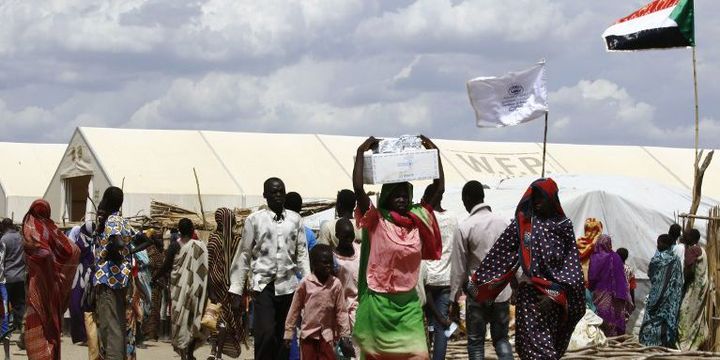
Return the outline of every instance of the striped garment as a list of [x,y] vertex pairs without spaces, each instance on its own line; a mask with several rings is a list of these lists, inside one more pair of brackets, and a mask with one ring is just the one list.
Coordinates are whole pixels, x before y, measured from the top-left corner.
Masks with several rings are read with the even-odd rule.
[[232,302],[228,291],[230,284],[229,275],[232,259],[240,243],[240,236],[232,231],[232,219],[234,215],[230,209],[220,207],[215,214],[215,218],[223,231],[217,231],[210,234],[207,246],[209,263],[208,296],[212,301],[223,305],[219,320],[225,327],[225,335],[222,353],[236,359],[241,353],[241,345],[246,342],[246,336],[242,318],[239,313],[233,312],[231,308]]

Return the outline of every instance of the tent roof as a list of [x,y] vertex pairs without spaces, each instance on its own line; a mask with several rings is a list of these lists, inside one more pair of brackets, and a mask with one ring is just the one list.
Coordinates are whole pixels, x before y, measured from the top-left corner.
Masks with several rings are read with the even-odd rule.
[[[197,168],[202,194],[228,194],[261,197],[263,180],[272,176],[282,177],[289,191],[296,190],[307,198],[333,197],[338,189],[352,187],[351,174],[356,147],[363,141],[363,137],[307,134],[279,134],[181,130],[154,130],[91,128],[84,127],[79,130],[112,184],[120,186],[124,177],[126,192],[144,194],[197,193],[191,168]],[[577,174],[623,176],[651,180],[665,185],[674,186],[689,192],[692,186],[693,149],[624,146],[548,144],[546,174],[553,176],[560,174]],[[437,139],[436,143],[442,151],[447,184],[460,185],[473,178],[492,185],[508,178],[519,177],[539,177],[542,157],[542,143],[509,143],[448,140]],[[712,164],[705,175],[703,195],[720,198],[720,168]]]
[[0,153],[4,155],[0,159],[0,168],[2,172],[0,176],[0,185],[5,192],[5,196],[42,197],[50,182],[67,146],[63,144],[12,143],[0,143]]
[[112,185],[120,186],[124,183],[124,190],[129,193],[150,194],[195,194],[197,190],[192,168],[197,170],[202,194],[210,195],[239,194],[237,186],[212,148],[199,131],[181,130],[149,130],[94,128],[78,128]]

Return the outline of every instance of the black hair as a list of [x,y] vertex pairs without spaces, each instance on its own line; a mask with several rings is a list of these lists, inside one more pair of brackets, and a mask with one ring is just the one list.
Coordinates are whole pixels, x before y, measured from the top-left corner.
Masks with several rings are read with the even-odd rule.
[[301,195],[296,192],[290,192],[286,194],[284,208],[295,212],[300,213],[302,206],[303,201]]
[[5,231],[9,229],[13,229],[14,227],[13,221],[9,218],[4,218],[0,224],[0,229],[3,231]]
[[682,228],[679,224],[675,223],[670,226],[670,227],[668,231],[668,234],[671,238],[672,242],[675,242],[680,237]]
[[659,236],[657,240],[658,250],[663,251],[668,250],[671,246],[673,242],[671,236],[667,234],[663,234]]
[[345,228],[346,229],[351,229],[354,233],[354,227],[352,223],[349,219],[343,218],[339,218],[341,219],[338,219],[335,225],[335,229],[334,229],[336,233],[341,229]]
[[337,212],[341,214],[344,213],[351,212],[355,209],[356,203],[356,195],[352,190],[346,189],[338,191],[336,201],[336,206]]
[[104,210],[109,215],[115,212],[119,211],[122,206],[124,197],[123,191],[118,187],[112,186],[107,188],[104,192],[101,200],[98,206],[98,210]]
[[689,230],[688,235],[687,241],[686,245],[689,246],[696,245],[699,241],[701,237],[699,230],[692,228],[694,229]]
[[483,185],[479,181],[471,180],[464,185],[462,191],[462,196],[469,200],[473,203],[480,203],[484,202],[484,197],[485,197]]
[[317,244],[310,250],[309,259],[311,266],[317,261],[319,260],[320,256],[327,254],[327,255],[332,257],[332,255],[333,251],[331,246],[326,244]]
[[627,249],[625,248],[618,248],[615,252],[619,255],[623,262],[625,262],[627,259],[629,254]]
[[119,211],[122,206],[124,195],[122,189],[115,186],[109,186],[104,192],[101,200],[97,208],[97,212],[98,224],[96,228],[96,232],[103,232],[105,228],[105,224],[108,217],[114,213]]
[[179,231],[182,236],[190,237],[193,235],[194,229],[194,225],[190,219],[186,218],[181,218],[178,223],[178,227]]
[[428,201],[435,191],[436,187],[437,188],[434,183],[430,183],[425,189],[423,195],[423,200]]
[[269,177],[263,184],[263,191],[266,192],[271,183],[278,182],[284,187],[285,185],[284,183],[280,178],[276,177]]

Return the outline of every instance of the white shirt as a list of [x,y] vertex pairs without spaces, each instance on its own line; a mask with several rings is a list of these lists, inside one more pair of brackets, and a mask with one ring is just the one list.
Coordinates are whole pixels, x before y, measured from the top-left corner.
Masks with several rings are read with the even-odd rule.
[[453,246],[453,238],[458,226],[457,218],[451,213],[447,211],[443,212],[433,211],[438,222],[441,235],[442,245],[442,251],[440,260],[425,261],[427,269],[427,274],[426,285],[433,286],[450,286],[451,267],[450,260]]
[[[470,216],[459,225],[454,237],[451,261],[451,299],[456,300],[462,292],[462,287],[469,277],[479,266],[497,240],[509,225],[509,221],[498,215],[492,213],[489,205],[482,203],[475,206],[470,212]],[[512,289],[508,285],[498,296],[494,301],[498,303],[509,301]]]
[[252,273],[252,290],[260,292],[269,284],[274,282],[275,288],[275,295],[285,295],[292,294],[298,286],[298,279],[296,275],[298,271],[303,277],[310,274],[308,254],[306,239],[302,218],[299,214],[289,210],[283,210],[283,219],[276,221],[274,211],[264,209],[253,213],[245,220],[241,243],[238,248],[230,269],[230,292],[235,294],[242,295],[243,287],[249,274]]

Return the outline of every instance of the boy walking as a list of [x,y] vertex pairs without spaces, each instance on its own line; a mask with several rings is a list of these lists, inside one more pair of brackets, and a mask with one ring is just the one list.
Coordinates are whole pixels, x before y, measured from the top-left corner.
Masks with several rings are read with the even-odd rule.
[[339,339],[341,349],[344,355],[355,356],[349,337],[351,332],[342,286],[337,278],[332,275],[333,263],[332,249],[329,245],[318,244],[311,250],[310,255],[311,274],[303,279],[295,292],[285,324],[284,338],[286,347],[289,347],[295,327],[304,309],[301,323],[300,342],[301,358],[305,360],[324,359],[335,359],[334,344]]

